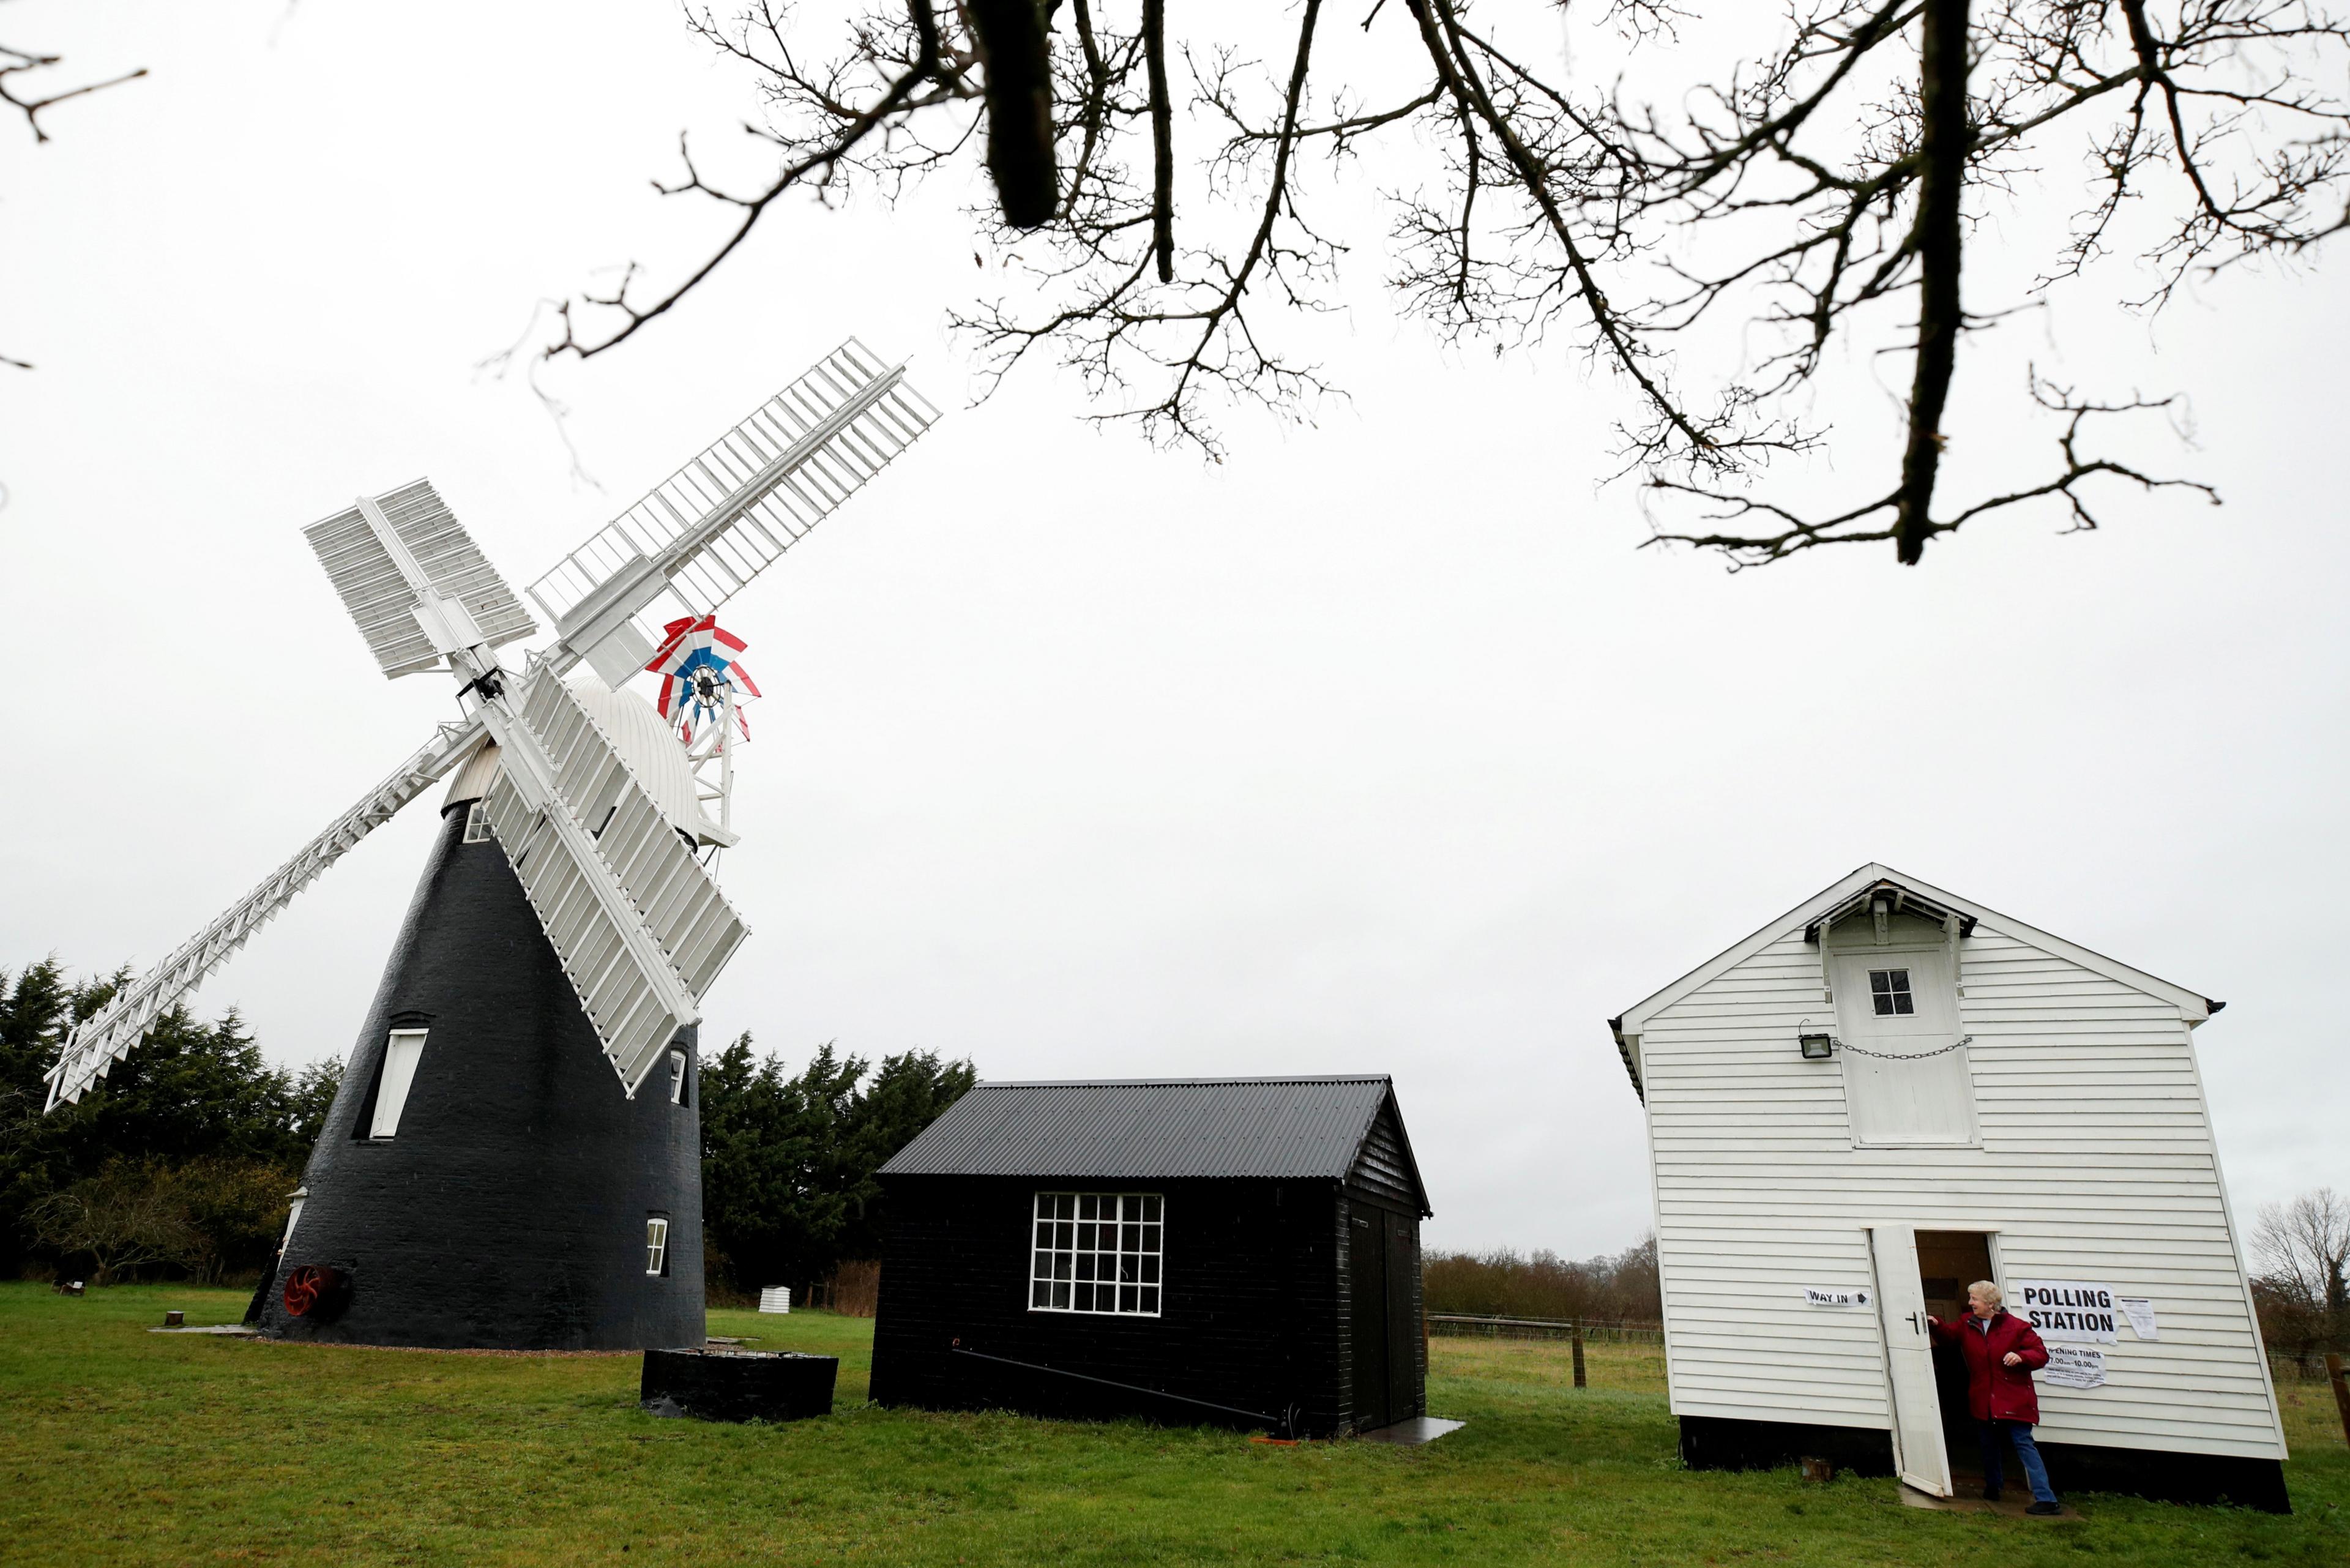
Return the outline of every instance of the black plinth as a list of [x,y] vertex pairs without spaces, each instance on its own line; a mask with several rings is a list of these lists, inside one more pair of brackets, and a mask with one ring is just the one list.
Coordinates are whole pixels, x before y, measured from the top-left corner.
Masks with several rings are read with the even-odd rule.
[[686,1416],[715,1421],[787,1421],[830,1415],[838,1365],[837,1357],[794,1354],[729,1351],[648,1350],[644,1356],[640,1393],[643,1408],[661,1416]]

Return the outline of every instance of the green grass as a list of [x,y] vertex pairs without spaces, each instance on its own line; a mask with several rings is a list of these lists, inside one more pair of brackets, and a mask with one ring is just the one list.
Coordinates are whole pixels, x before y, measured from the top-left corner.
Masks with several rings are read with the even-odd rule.
[[2350,1460],[2324,1385],[2290,1387],[2292,1518],[2091,1497],[2077,1525],[1901,1508],[1891,1482],[1847,1479],[1807,1488],[1790,1472],[1697,1475],[1679,1469],[1656,1350],[1594,1345],[1592,1388],[1572,1390],[1563,1345],[1439,1339],[1430,1405],[1471,1426],[1422,1449],[1349,1443],[1270,1448],[1226,1432],[882,1411],[864,1406],[870,1323],[816,1314],[712,1313],[711,1332],[842,1356],[837,1415],[773,1428],[654,1419],[636,1409],[636,1357],[478,1355],[316,1347],[144,1333],[174,1305],[198,1323],[234,1319],[241,1293],[128,1286],[68,1301],[37,1285],[0,1285],[0,1560],[11,1563],[364,1563],[693,1564],[1566,1563],[2069,1564],[2350,1562]]

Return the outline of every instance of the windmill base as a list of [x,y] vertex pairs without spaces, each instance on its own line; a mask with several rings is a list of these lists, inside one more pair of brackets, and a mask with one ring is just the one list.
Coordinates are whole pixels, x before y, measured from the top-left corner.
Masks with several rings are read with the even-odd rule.
[[[691,1031],[678,1038],[683,1070],[673,1099],[671,1063],[661,1062],[632,1099],[625,1092],[496,842],[464,842],[469,802],[452,800],[304,1179],[306,1192],[255,1319],[263,1334],[291,1339],[429,1348],[632,1350],[703,1344],[705,1331],[697,1065]],[[405,1095],[387,1063],[392,1032],[421,1040]]]

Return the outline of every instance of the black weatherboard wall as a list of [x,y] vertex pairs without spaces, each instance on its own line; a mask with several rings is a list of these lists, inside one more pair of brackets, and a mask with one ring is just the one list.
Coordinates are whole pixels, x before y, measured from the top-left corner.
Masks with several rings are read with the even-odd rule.
[[[979,1085],[881,1170],[890,1199],[871,1386],[876,1402],[943,1408],[1004,1407],[1040,1415],[1279,1427],[1311,1437],[1368,1429],[1426,1412],[1418,1223],[1429,1210],[1390,1084],[1385,1077]],[[1038,1193],[1155,1198],[1159,1220],[1156,1314],[1040,1309],[1035,1276]]]
[[[629,1099],[497,843],[463,841],[468,803],[452,802],[304,1180],[308,1195],[264,1299],[263,1330],[289,1337],[442,1348],[623,1349],[701,1345],[704,1333],[697,1082],[691,1034],[679,1041],[689,1060],[685,1103],[672,1104],[666,1063]],[[425,1044],[394,1137],[368,1137],[390,1034],[396,1028],[425,1028]],[[282,1293],[288,1271],[306,1265],[340,1271],[349,1282],[338,1312],[326,1318],[289,1314]],[[648,1274],[647,1220],[668,1220],[666,1273]]]

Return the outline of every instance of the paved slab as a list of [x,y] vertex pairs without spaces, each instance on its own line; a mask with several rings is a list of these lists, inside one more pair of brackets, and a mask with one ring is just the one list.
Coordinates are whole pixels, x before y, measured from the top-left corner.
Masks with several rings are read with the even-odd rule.
[[1409,1419],[1357,1435],[1358,1440],[1415,1446],[1427,1443],[1466,1426],[1464,1421],[1422,1417]]
[[2025,1511],[2032,1501],[2029,1491],[2007,1492],[1997,1502],[1971,1495],[1939,1499],[1904,1484],[1896,1487],[1903,1505],[1929,1511],[1993,1514],[2054,1523],[2078,1522],[2084,1517],[2069,1505],[2063,1505],[2064,1512],[2055,1515],[2030,1516]]

